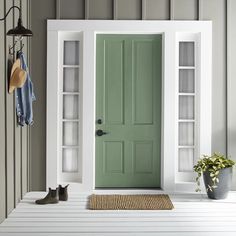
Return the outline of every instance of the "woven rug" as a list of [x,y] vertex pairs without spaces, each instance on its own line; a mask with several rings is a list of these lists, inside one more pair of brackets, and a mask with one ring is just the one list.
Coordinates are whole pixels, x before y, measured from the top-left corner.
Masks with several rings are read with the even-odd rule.
[[168,195],[163,194],[159,195],[98,195],[94,194],[90,196],[89,203],[89,209],[96,210],[170,210],[174,208],[174,207]]

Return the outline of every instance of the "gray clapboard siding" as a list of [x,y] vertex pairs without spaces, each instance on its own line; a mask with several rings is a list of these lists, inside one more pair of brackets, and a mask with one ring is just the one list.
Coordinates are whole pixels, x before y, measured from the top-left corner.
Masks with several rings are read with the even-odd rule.
[[[0,111],[1,109],[0,118],[0,145],[1,149],[0,156],[0,200],[0,222],[10,213],[23,196],[22,186],[26,186],[25,189],[28,189],[28,178],[22,178],[22,170],[27,170],[28,162],[27,164],[28,158],[27,154],[28,146],[28,135],[26,127],[22,128],[16,125],[15,106],[15,99],[14,94],[8,94],[7,71],[8,45],[12,45],[14,38],[11,36],[6,36],[6,32],[11,28],[16,25],[19,15],[18,10],[14,9],[8,16],[6,21],[0,21],[0,51],[1,55],[0,60]],[[23,25],[27,26],[27,22],[25,18],[28,14],[28,0],[0,0],[0,18],[2,18],[12,5],[21,6],[22,8]],[[27,46],[27,40],[25,38],[24,40],[25,47],[23,52],[28,53]],[[22,165],[22,160],[26,158]],[[22,147],[22,143],[26,144]],[[24,147],[27,152],[24,152]]]
[[198,18],[198,0],[173,0],[173,19],[176,20],[197,20]]
[[[84,0],[60,0],[60,3],[57,5],[60,6],[59,13],[60,11],[60,17],[58,18],[65,19],[84,19]],[[72,7],[71,8],[67,8],[68,4]]]
[[112,12],[113,6],[113,1],[111,0],[100,0],[98,5],[96,0],[87,0],[88,13],[87,18],[90,19],[113,19],[113,10]]
[[[13,109],[14,126],[15,124],[14,131],[15,133],[13,138],[15,138],[14,142],[15,142],[14,154],[15,156],[15,164],[14,169],[15,167],[15,172],[14,176],[15,178],[14,182],[15,192],[15,205],[20,201],[21,197],[21,166],[21,142],[21,128],[19,128],[17,127],[16,118],[15,114]],[[18,12],[17,10],[13,12],[13,17],[14,25],[18,24],[17,23],[18,17]],[[13,4],[16,6],[21,7],[21,3],[20,0],[14,0]],[[13,96],[14,101],[14,105],[13,108],[14,109],[15,105],[15,97]]]
[[[6,190],[6,171],[5,166],[6,162],[5,155],[5,147],[6,143],[5,136],[6,135],[5,128],[5,112],[1,112],[0,117],[0,149],[1,147],[0,156],[0,188],[4,190],[5,188]],[[5,86],[6,88],[5,81],[5,52],[4,54],[5,48],[5,39],[3,36],[0,41],[0,54],[1,52],[0,61],[0,109],[1,111],[5,111]],[[1,198],[0,205],[0,222],[5,218],[6,206],[5,208],[6,198],[6,191],[0,191],[0,200]],[[0,0],[0,15],[1,17],[4,13],[4,0]],[[1,21],[0,24],[0,33],[4,32],[4,25]]]
[[31,1],[30,5],[31,17],[31,28],[34,33],[34,37],[32,37],[31,42],[31,62],[30,67],[32,80],[34,84],[34,89],[36,97],[36,101],[34,105],[34,124],[31,128],[30,141],[32,145],[31,147],[30,168],[29,167],[30,175],[30,187],[31,191],[36,190],[45,190],[46,182],[46,52],[47,54],[46,47],[46,19],[56,19],[56,10],[57,10],[55,1],[41,0],[39,1]]
[[205,1],[202,1],[202,20],[213,20],[213,47],[212,64],[213,68],[212,79],[212,103],[213,107],[212,114],[212,151],[219,151],[223,153],[227,152],[226,144],[227,140],[226,135],[227,130],[226,125],[227,104],[226,97],[227,71],[226,62],[226,50],[227,46],[226,37],[226,0],[220,0],[216,1],[214,0],[209,0]]
[[117,19],[124,20],[141,20],[142,18],[142,1],[140,0],[116,0],[116,13]]
[[[6,92],[6,131],[7,136],[6,139],[7,143],[7,147],[6,151],[7,153],[6,158],[7,168],[6,166],[7,174],[7,187],[6,185],[7,191],[7,214],[8,214],[12,211],[15,206],[15,188],[14,190],[15,182],[14,176],[15,164],[14,154],[15,152],[15,141],[14,134],[15,136],[14,119],[14,97],[13,95]],[[12,28],[14,24],[13,23],[13,11],[11,11],[8,16],[6,20],[5,19],[6,30]],[[13,43],[13,37],[6,37],[6,45],[5,50],[7,56],[8,54],[8,45],[12,45]],[[13,4],[13,0],[9,0],[5,2],[5,15],[8,10]],[[7,61],[5,61],[5,71],[7,71]],[[6,85],[6,90],[7,92],[7,83]]]
[[169,20],[170,18],[170,1],[164,0],[142,0],[143,4],[142,8],[144,8],[143,11],[143,19],[146,20]]
[[[235,29],[236,21],[236,1],[234,0],[228,0],[227,3],[227,113],[227,132],[228,136],[227,141],[228,155],[232,156],[232,158],[236,159],[236,114],[235,103],[236,99],[235,95],[236,87],[236,78],[235,80],[236,72],[236,42],[235,44],[236,38],[236,27]],[[236,175],[234,172],[233,181],[233,183],[236,187]]]
[[28,157],[27,148],[28,144],[27,135],[27,129],[23,128],[21,132],[22,137],[21,144],[21,167],[22,165],[21,174],[21,198],[27,193],[28,189]]
[[[28,156],[27,149],[29,144],[28,135],[28,131],[29,127],[22,127],[24,128],[19,127],[17,128],[21,130],[21,156],[20,161],[21,159],[21,177],[20,175],[21,181],[21,197],[25,195],[27,191],[28,187]],[[25,25],[29,25],[28,20],[28,14],[26,14],[28,11],[28,4],[29,0],[21,0],[21,8],[22,10],[25,14],[22,15],[22,20],[24,24]],[[26,61],[29,61],[28,56],[28,44],[30,39],[25,38],[27,39],[24,40],[24,46],[23,51],[26,58]],[[32,78],[32,81],[34,81],[34,78]]]

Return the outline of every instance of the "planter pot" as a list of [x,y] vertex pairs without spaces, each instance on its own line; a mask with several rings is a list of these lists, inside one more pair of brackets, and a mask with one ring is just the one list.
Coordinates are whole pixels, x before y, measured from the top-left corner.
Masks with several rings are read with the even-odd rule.
[[[226,198],[231,188],[232,176],[232,167],[228,167],[230,168],[221,169],[219,172],[218,179],[219,177],[219,183],[217,183],[217,188],[213,189],[211,190],[213,191],[208,190],[207,193],[208,197],[211,199],[222,199]],[[210,175],[209,171],[207,171],[203,173],[204,185],[205,183],[206,190],[208,185],[212,186],[213,184]]]

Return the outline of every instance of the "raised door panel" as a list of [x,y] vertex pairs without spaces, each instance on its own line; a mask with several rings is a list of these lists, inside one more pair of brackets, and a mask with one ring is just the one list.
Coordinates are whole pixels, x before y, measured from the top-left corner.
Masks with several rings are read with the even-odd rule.
[[124,173],[124,142],[122,141],[105,141],[103,144],[103,158],[104,156],[103,164],[104,162],[103,169],[104,175],[109,174],[119,174]]
[[153,172],[153,153],[153,142],[151,141],[144,141],[140,142],[134,142],[133,147],[133,162],[134,174],[152,174]]
[[132,85],[133,93],[132,104],[133,110],[133,124],[153,124],[153,65],[152,61],[153,59],[153,44],[152,40],[133,40],[132,46],[133,48],[133,80],[132,78],[133,86]]
[[110,40],[105,42],[105,81],[104,80],[105,88],[105,94],[104,98],[105,110],[105,118],[106,124],[124,124],[124,40]]

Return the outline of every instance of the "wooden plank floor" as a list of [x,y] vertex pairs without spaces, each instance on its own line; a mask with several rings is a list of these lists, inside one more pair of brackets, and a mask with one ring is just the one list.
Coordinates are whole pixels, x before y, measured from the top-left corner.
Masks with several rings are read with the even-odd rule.
[[129,235],[136,236],[147,236],[151,235],[164,236],[213,236],[223,235],[236,236],[236,193],[232,192],[226,200],[213,201],[195,194],[169,194],[175,208],[174,210],[161,211],[145,210],[125,210],[95,211],[87,209],[88,199],[88,194],[70,194],[68,201],[49,205],[38,205],[34,204],[35,200],[44,196],[44,192],[32,192],[26,194],[24,198],[0,226],[0,236],[21,236],[25,235],[40,236],[53,236],[57,235],[64,236],[80,235],[85,236],[106,236],[110,235],[119,236]]

